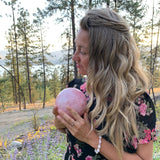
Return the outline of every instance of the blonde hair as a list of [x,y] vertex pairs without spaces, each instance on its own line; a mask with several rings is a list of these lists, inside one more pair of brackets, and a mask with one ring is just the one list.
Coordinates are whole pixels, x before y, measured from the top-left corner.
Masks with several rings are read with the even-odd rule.
[[[94,94],[96,98],[96,106],[89,114],[91,121],[92,128],[94,128],[99,135],[107,135],[117,150],[122,159],[124,137],[126,142],[130,143],[134,135],[138,138],[138,132],[136,122],[135,104],[134,102],[137,96],[141,94],[146,90],[148,82],[147,78],[140,67],[139,62],[139,52],[133,39],[129,31],[129,27],[125,21],[115,12],[108,9],[95,9],[93,10],[89,10],[86,14],[82,19],[80,23],[80,27],[85,30],[89,32],[89,63],[87,83],[87,91],[90,96],[90,100],[88,106],[89,108],[93,104]],[[101,130],[95,128],[101,124],[104,124],[103,122],[106,122]],[[106,103],[109,96],[111,96],[111,104]],[[142,89],[138,90],[137,91],[137,87]]]

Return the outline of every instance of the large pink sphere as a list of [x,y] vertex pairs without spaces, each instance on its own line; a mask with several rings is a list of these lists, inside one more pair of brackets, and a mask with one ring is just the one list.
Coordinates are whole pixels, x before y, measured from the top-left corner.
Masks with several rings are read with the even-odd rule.
[[81,115],[83,114],[86,108],[87,102],[85,95],[79,90],[75,88],[67,88],[65,89],[64,89],[60,92],[56,98],[55,104],[58,108],[63,110],[64,111],[68,114],[70,115],[69,111],[66,108],[67,106],[71,107]]

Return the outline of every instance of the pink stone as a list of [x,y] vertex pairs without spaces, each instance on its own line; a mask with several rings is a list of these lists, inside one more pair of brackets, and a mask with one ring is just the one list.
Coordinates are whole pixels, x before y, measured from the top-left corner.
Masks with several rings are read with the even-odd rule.
[[81,115],[83,115],[84,112],[86,108],[87,102],[87,100],[84,94],[84,93],[79,90],[75,88],[68,88],[64,89],[60,92],[56,98],[55,104],[58,108],[63,110],[64,111],[68,114],[70,115],[69,111],[65,108],[68,106],[71,107]]

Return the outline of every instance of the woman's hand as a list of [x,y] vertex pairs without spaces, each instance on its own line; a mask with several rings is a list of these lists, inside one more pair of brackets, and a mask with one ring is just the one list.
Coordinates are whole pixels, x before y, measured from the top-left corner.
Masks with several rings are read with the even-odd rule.
[[65,127],[63,123],[61,123],[61,121],[57,118],[58,112],[58,108],[56,105],[53,109],[52,113],[55,115],[54,122],[54,124],[56,128],[57,129],[63,133],[65,133]]
[[86,111],[84,114],[84,118],[81,117],[75,110],[70,107],[67,107],[68,111],[70,112],[72,116],[69,116],[68,114],[61,110],[58,110],[59,115],[57,115],[57,120],[58,118],[60,122],[63,123],[64,126],[70,131],[72,135],[81,141],[82,141],[89,144],[93,139],[93,136],[96,136],[97,137],[96,133],[92,130],[91,132],[90,128],[91,130],[91,126],[88,119],[88,114]]

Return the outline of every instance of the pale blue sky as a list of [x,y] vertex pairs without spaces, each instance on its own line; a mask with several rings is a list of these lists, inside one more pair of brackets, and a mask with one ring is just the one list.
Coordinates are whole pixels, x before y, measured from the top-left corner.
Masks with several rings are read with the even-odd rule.
[[[0,17],[0,51],[3,50],[5,50],[5,46],[7,43],[7,41],[5,37],[5,33],[11,25],[12,21],[12,19],[11,18],[7,18],[5,15],[7,12],[8,14],[12,11],[11,10],[8,6],[5,6],[0,0],[0,15],[1,15],[4,17]],[[51,50],[60,50],[61,48],[61,41],[60,35],[62,31],[64,28],[60,23],[59,25],[57,24],[55,25],[53,21],[53,16],[49,22],[49,24],[47,30],[46,39],[47,43],[49,43],[54,44],[54,48],[51,48]],[[43,8],[45,3],[45,0],[18,0],[21,2],[21,6],[29,10],[30,13],[36,12],[36,8],[39,7],[39,8]],[[153,0],[146,0],[146,1],[149,5],[149,7],[150,7],[148,11],[149,11],[147,18],[151,17],[152,7]],[[154,0],[155,2],[155,6],[157,6],[158,0]],[[145,2],[145,0],[143,1]]]

